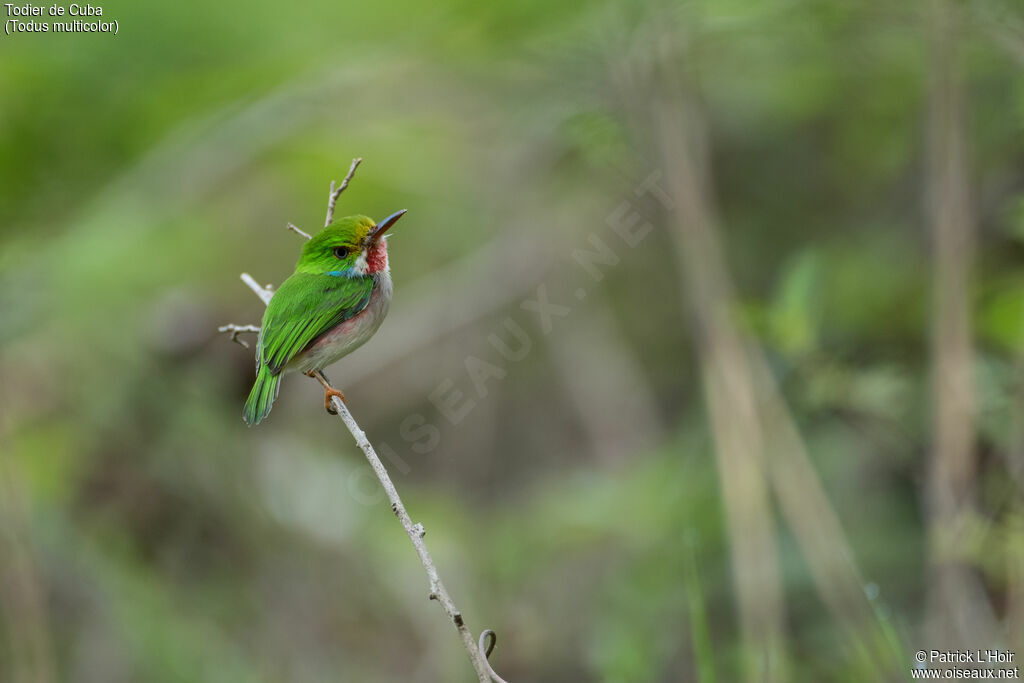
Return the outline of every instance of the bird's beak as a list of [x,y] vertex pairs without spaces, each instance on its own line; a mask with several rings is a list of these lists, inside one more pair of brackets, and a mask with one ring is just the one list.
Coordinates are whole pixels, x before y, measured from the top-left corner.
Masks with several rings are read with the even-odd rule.
[[378,239],[408,211],[405,208],[392,214],[377,224],[371,231],[368,237],[370,241],[374,241]]

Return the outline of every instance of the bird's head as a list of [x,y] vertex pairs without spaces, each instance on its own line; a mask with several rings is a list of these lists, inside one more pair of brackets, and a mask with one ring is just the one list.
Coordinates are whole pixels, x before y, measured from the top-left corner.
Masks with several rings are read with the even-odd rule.
[[300,272],[345,277],[360,277],[388,271],[386,231],[407,212],[403,209],[377,223],[365,216],[352,216],[341,218],[325,228],[305,243],[296,270]]

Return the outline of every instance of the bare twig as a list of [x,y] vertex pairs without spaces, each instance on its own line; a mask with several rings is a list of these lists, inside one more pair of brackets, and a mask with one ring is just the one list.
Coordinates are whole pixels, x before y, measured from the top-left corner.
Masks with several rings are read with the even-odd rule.
[[340,195],[347,187],[362,159],[357,157],[353,159],[349,170],[340,185],[336,187],[332,179],[325,222],[325,227],[332,223],[336,201]]
[[311,239],[311,235],[305,232],[289,221],[286,228],[296,233],[306,239],[307,241]]
[[332,397],[332,405],[355,439],[357,444],[361,448],[385,491],[392,508],[410,539],[428,576],[430,591],[429,597],[438,601],[445,613],[455,626],[469,655],[472,664],[481,682],[486,683],[491,680],[490,667],[475,645],[473,637],[460,612],[446,590],[423,540],[426,532],[422,524],[414,524],[407,512],[385,468],[364,433],[359,427],[343,402],[338,397]]
[[485,629],[481,634],[478,641],[478,651],[483,658],[490,676],[494,683],[508,683],[498,675],[491,667],[488,659],[497,642],[497,635],[492,629]]
[[218,328],[218,331],[223,333],[230,332],[231,341],[235,342],[246,348],[249,348],[249,344],[238,336],[239,334],[248,332],[257,333],[260,331],[260,327],[255,325],[248,325],[226,324]]
[[247,273],[243,273],[239,276],[243,282],[258,295],[265,305],[268,304],[273,295],[273,289],[271,285],[261,286],[252,276]]
[[[338,416],[344,423],[361,449],[384,490],[391,504],[391,508],[409,537],[426,572],[429,585],[429,599],[437,601],[458,632],[480,683],[507,683],[494,672],[487,659],[496,642],[496,635],[489,629],[482,633],[479,643],[475,642],[472,633],[467,626],[461,613],[446,590],[423,539],[426,533],[423,525],[412,521],[387,471],[372,445],[349,411],[345,403],[338,397],[332,397],[331,403]],[[340,186],[336,188],[332,182],[327,215],[327,225],[331,222],[337,198],[347,186],[362,159],[356,157]],[[241,273],[241,280],[267,305],[274,293],[270,285],[263,286],[247,273]],[[490,648],[483,647],[488,637],[493,639]],[[226,325],[219,329],[223,331],[241,326]]]

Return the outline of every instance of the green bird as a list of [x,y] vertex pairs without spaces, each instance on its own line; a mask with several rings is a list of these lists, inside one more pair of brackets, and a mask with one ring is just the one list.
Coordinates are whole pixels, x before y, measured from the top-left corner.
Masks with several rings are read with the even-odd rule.
[[243,417],[248,425],[258,423],[268,415],[277,396],[281,377],[288,372],[300,371],[321,381],[325,390],[325,408],[332,413],[331,399],[334,395],[345,401],[343,393],[330,387],[320,371],[362,345],[377,331],[388,311],[393,291],[387,256],[386,231],[407,212],[403,209],[377,223],[365,216],[351,216],[337,220],[305,243],[294,273],[283,282],[271,299],[264,314],[257,344],[255,383],[244,407]]

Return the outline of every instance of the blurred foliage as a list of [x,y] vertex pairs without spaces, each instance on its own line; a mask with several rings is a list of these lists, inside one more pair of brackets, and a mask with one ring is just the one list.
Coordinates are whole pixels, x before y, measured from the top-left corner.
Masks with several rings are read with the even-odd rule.
[[[647,210],[656,230],[593,285],[569,256],[593,234],[615,241],[606,219],[652,169],[637,142],[642,133],[618,105],[624,59],[654,52],[643,31],[657,7],[681,23],[709,127],[714,190],[743,325],[763,344],[861,566],[881,622],[909,653],[924,614],[925,536],[922,491],[930,438],[928,357],[930,270],[922,199],[927,77],[922,3],[814,0],[697,2],[331,3],[145,3],[109,0],[102,18],[120,21],[119,35],[13,35],[0,41],[0,503],[0,680],[50,680],[26,675],[44,659],[61,681],[469,681],[468,666],[427,592],[421,569],[344,429],[321,413],[315,384],[290,377],[268,423],[248,430],[238,417],[253,374],[251,354],[215,334],[217,324],[257,322],[262,306],[236,279],[241,270],[275,283],[289,275],[299,247],[287,220],[311,232],[322,222],[328,186],[357,154],[365,159],[338,211],[379,216],[409,208],[390,245],[396,304],[377,338],[331,372],[389,465],[468,624],[500,633],[494,667],[510,681],[737,681],[741,657],[724,515],[692,339],[666,226]],[[1020,459],[1024,450],[1024,80],[1011,36],[994,35],[987,7],[966,3],[971,173],[980,240],[973,305],[977,358],[980,525],[970,552],[996,604],[1010,591],[1021,556]],[[866,681],[851,645],[823,607],[793,537],[781,530],[790,677],[810,681]],[[488,340],[508,316],[528,331],[532,350],[478,396],[465,371],[466,356],[501,362]],[[545,334],[520,303],[542,284],[573,311]],[[458,426],[446,421],[429,397],[446,378],[476,404]],[[614,365],[640,388],[573,391],[583,379],[559,361],[576,356],[598,383]],[[440,430],[436,449],[408,436],[406,419],[413,415]],[[614,401],[635,409],[643,395],[644,431]],[[585,302],[572,298],[581,281],[590,286]]]

